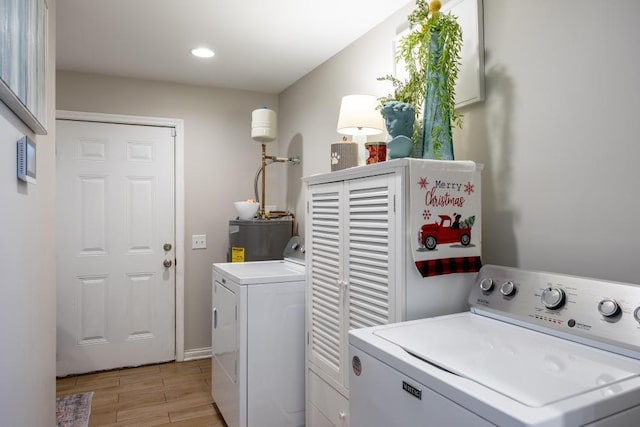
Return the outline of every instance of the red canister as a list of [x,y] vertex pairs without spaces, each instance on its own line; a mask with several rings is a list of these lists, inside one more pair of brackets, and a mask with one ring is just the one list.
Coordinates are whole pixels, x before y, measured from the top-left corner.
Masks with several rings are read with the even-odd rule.
[[386,161],[386,142],[368,142],[364,144],[368,153],[368,157],[365,164],[371,164]]

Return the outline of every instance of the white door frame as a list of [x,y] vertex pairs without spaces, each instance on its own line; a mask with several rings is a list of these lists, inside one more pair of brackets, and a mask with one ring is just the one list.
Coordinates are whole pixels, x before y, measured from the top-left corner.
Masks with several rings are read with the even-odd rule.
[[175,357],[178,362],[184,361],[184,277],[185,255],[184,239],[185,233],[184,198],[184,120],[180,119],[98,113],[63,110],[56,110],[56,119],[119,124],[140,125],[174,128],[176,132],[174,153],[175,171],[175,273],[176,280],[175,299]]

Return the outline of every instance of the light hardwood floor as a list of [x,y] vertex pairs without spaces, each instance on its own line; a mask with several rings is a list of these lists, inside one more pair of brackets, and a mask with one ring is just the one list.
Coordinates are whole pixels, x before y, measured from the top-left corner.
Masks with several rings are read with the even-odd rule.
[[134,426],[138,427],[155,426],[188,427],[227,427],[219,414],[211,396],[211,359],[202,359],[194,361],[154,365],[67,377],[57,380],[57,395],[62,396],[82,392],[93,391],[94,395],[89,426]]

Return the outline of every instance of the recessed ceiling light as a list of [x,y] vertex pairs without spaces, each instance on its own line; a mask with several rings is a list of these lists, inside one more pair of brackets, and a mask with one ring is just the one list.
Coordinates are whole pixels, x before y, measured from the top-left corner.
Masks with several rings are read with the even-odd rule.
[[209,58],[214,56],[214,52],[210,49],[205,47],[199,47],[191,50],[191,54],[197,57],[204,58]]

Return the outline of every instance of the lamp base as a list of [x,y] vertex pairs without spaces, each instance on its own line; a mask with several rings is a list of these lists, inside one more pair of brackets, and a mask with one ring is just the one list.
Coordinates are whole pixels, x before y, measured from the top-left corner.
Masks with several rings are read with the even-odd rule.
[[367,136],[363,134],[355,134],[352,138],[352,142],[357,144],[357,166],[362,166],[366,165],[366,161],[368,157],[368,153],[366,149],[365,144],[367,141]]

